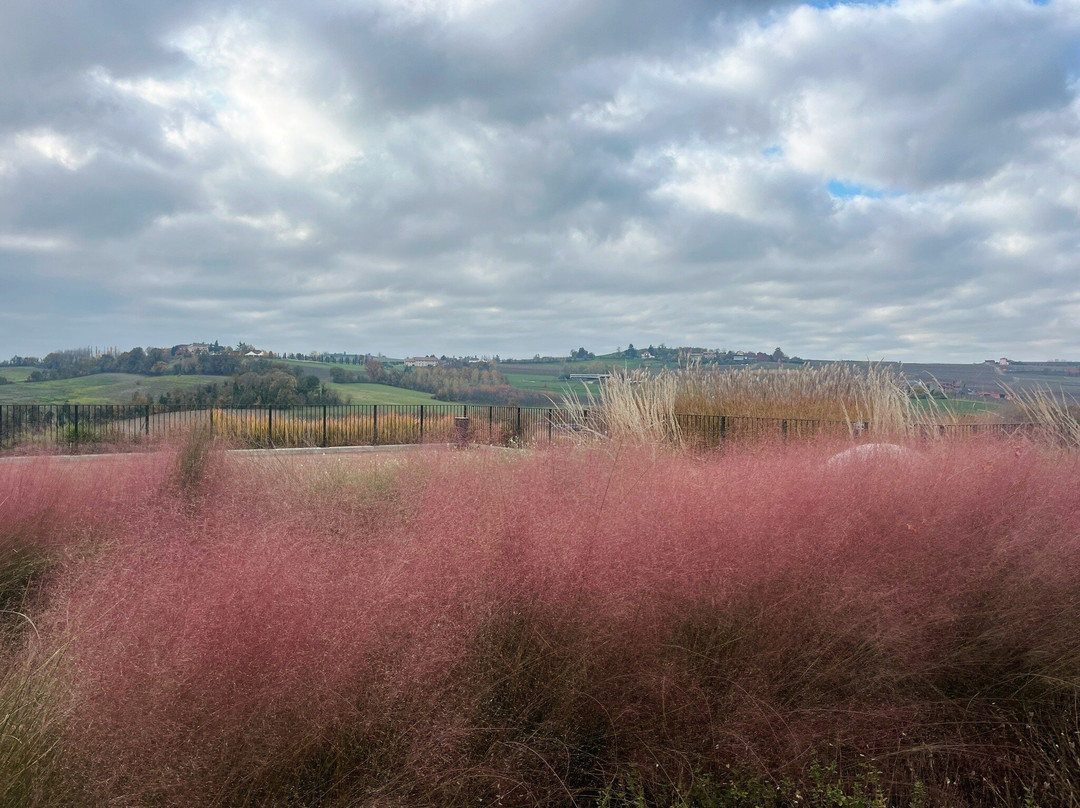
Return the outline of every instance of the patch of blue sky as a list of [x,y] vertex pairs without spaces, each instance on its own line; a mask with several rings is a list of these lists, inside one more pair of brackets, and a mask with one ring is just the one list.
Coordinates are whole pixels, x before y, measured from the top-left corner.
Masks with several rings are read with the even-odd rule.
[[782,157],[784,154],[784,150],[782,146],[778,145],[772,145],[764,149],[763,149],[761,153],[763,157],[769,158]]
[[873,186],[839,179],[828,180],[827,187],[828,193],[832,196],[839,199],[850,199],[858,197],[877,199],[897,197],[902,195],[901,191]]

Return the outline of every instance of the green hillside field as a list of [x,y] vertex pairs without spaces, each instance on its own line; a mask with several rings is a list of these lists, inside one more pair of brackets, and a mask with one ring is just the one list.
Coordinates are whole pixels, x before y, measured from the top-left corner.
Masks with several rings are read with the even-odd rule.
[[[224,377],[197,375],[149,377],[122,373],[106,373],[45,382],[22,382],[0,385],[0,403],[25,403],[58,404],[66,403],[95,404],[129,403],[136,394],[156,399],[161,393],[179,389],[189,389],[210,383],[222,383]],[[4,371],[31,370],[26,368],[5,368]],[[13,381],[13,374],[0,372],[4,376]]]
[[453,403],[437,401],[432,394],[380,384],[367,383],[347,384],[337,384],[328,382],[327,387],[340,395],[345,402],[351,404],[432,404]]
[[[0,374],[14,383],[0,385],[0,404],[30,403],[51,404],[75,403],[84,404],[110,404],[129,403],[136,394],[155,399],[162,393],[174,390],[190,389],[205,384],[223,384],[228,378],[220,376],[193,375],[150,377],[121,373],[99,374],[62,380],[29,383],[22,381],[33,370],[29,368],[4,368]],[[340,394],[345,402],[355,404],[406,404],[439,403],[430,394],[378,384],[335,384],[327,382],[327,386]]]
[[583,399],[587,398],[587,390],[591,391],[595,397],[597,390],[596,385],[586,385],[580,382],[571,382],[558,380],[557,375],[526,373],[520,373],[501,365],[500,370],[507,378],[510,384],[516,388],[549,396],[558,404],[566,394]]
[[0,367],[0,377],[6,378],[10,382],[24,382],[35,369],[31,367]]

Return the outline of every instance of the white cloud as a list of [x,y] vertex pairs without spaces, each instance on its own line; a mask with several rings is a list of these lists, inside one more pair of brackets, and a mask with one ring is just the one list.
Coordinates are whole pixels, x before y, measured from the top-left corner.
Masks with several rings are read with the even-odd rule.
[[[181,338],[253,339],[286,351],[323,345],[398,352],[427,351],[435,333],[446,352],[528,353],[686,340],[731,348],[782,347],[799,354],[979,359],[991,354],[1080,353],[1073,294],[1080,248],[1080,4],[1075,0],[916,0],[828,7],[743,5],[721,17],[705,0],[625,4],[602,0],[461,0],[322,0],[309,4],[241,2],[226,12],[202,6],[132,28],[131,54],[86,47],[93,58],[26,62],[20,68],[43,89],[34,102],[0,107],[0,283],[27,306],[45,306],[72,329],[62,343],[146,341],[142,335],[101,337],[76,330],[156,317]],[[105,317],[79,319],[72,306],[30,286],[37,277],[79,282]],[[299,343],[270,345],[277,333]]]
[[[342,121],[354,99],[347,94],[311,96],[308,84],[314,82],[321,67],[317,54],[303,52],[295,43],[271,36],[260,26],[232,14],[186,30],[177,36],[172,43],[194,63],[198,72],[179,82],[142,81],[130,84],[130,91],[154,105],[172,107],[200,102],[208,117],[234,143],[233,148],[246,149],[257,155],[266,167],[288,177],[307,171],[331,174],[362,158],[364,151],[357,133],[348,129]],[[171,141],[184,146],[209,140],[207,124],[185,120],[180,126],[167,129]]]
[[78,171],[93,159],[97,152],[96,148],[77,143],[73,138],[67,137],[49,128],[44,128],[17,134],[10,142],[7,149],[10,160],[17,159],[17,152],[31,153],[36,156],[55,163],[70,171]]

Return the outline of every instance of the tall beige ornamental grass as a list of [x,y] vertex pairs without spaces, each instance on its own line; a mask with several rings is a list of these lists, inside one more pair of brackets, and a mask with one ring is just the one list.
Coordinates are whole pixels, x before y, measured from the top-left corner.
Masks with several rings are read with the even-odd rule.
[[[931,404],[921,408],[909,397],[907,385],[894,369],[870,364],[865,370],[845,364],[834,364],[788,369],[751,368],[727,370],[713,368],[689,367],[652,374],[641,370],[616,373],[589,399],[590,424],[613,438],[647,442],[681,440],[677,415],[722,415],[740,417],[800,419],[843,422],[851,427],[860,422],[869,423],[875,435],[902,439],[921,427],[936,426],[951,418],[944,408]],[[585,408],[580,402],[566,401],[568,409],[579,414]]]

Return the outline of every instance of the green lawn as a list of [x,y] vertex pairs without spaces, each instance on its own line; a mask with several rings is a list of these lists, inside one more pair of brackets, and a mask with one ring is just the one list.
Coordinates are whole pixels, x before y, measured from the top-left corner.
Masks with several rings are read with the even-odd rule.
[[979,415],[998,412],[1004,403],[1000,401],[989,401],[953,398],[954,399],[935,399],[932,405],[924,400],[917,400],[917,405],[923,409],[928,409],[932,406],[936,408],[962,416],[969,415]]
[[505,369],[501,369],[511,385],[517,388],[548,395],[556,402],[560,402],[563,396],[569,394],[584,398],[588,389],[595,397],[598,391],[596,385],[586,385],[580,382],[561,381],[555,376],[549,375],[514,373],[508,373]]
[[35,403],[50,404],[73,403],[97,404],[128,403],[136,393],[156,399],[161,393],[178,389],[189,389],[208,383],[222,384],[226,377],[194,375],[150,377],[120,373],[107,373],[62,380],[39,382],[22,382],[0,386],[0,403]]
[[22,382],[36,369],[31,367],[0,367],[0,375],[11,382]]
[[346,403],[355,404],[417,404],[450,403],[436,401],[431,394],[380,384],[367,383],[349,384],[327,383],[327,387],[342,396]]
[[[145,395],[155,399],[163,392],[180,389],[190,389],[206,383],[224,384],[228,377],[216,376],[174,376],[148,377],[130,374],[111,373],[93,375],[71,379],[32,383],[20,381],[0,386],[0,403],[36,403],[49,404],[72,403],[90,404],[129,403],[135,394]],[[345,402],[359,404],[405,404],[438,403],[431,394],[378,384],[336,384],[327,382],[327,386],[342,396]],[[13,368],[4,370],[27,371],[19,374],[0,373],[13,381],[25,378],[32,369],[24,368]]]

